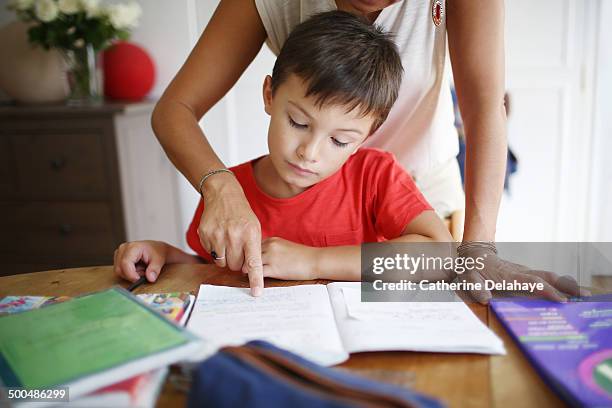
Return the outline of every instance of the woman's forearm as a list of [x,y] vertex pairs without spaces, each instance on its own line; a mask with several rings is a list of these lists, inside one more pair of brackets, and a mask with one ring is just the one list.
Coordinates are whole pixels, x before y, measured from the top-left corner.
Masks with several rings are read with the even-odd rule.
[[484,8],[481,3],[470,0],[455,0],[447,3],[447,20],[448,42],[457,96],[466,134],[466,178],[465,182],[466,202],[466,216],[463,240],[493,241],[495,237],[496,220],[503,189],[507,151],[506,140],[506,122],[504,106],[505,80],[504,41],[504,0],[489,0]]
[[224,165],[212,149],[199,125],[196,115],[187,105],[175,100],[167,100],[162,98],[157,105],[153,113],[151,122],[154,133],[174,166],[179,170],[197,190],[199,182],[202,175],[212,170],[224,167]]
[[[199,126],[199,121],[232,87],[260,50],[267,36],[266,32],[253,0],[221,0],[196,45],[179,71],[164,92],[153,113],[152,120],[152,127],[159,141],[174,165],[188,180],[197,189],[200,178],[207,172],[225,166],[213,150]],[[208,189],[215,190],[216,186],[211,180],[220,178],[216,176],[206,182]],[[230,177],[226,177],[226,182],[236,185]]]
[[499,111],[481,114],[471,127],[466,127],[466,134],[469,134],[466,146],[465,190],[466,200],[466,215],[463,241],[494,241],[497,216],[502,195],[506,168],[507,147],[505,125],[505,113]]

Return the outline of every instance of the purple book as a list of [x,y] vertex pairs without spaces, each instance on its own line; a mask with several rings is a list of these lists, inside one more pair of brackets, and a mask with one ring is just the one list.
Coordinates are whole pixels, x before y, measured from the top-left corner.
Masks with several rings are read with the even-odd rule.
[[586,407],[601,407],[612,406],[612,295],[601,295],[562,304],[543,300],[515,299],[503,299],[493,300],[491,306],[496,315],[520,347],[536,370],[560,397],[573,406]]

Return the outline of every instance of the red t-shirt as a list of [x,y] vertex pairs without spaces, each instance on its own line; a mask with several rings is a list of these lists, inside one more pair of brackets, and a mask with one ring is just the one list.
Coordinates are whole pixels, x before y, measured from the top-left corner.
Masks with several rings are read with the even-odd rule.
[[[265,193],[257,186],[253,170],[253,160],[231,168],[242,187],[252,209],[258,218],[262,229],[262,238],[279,237],[298,243],[315,247],[346,245],[358,245],[368,242],[378,242],[399,237],[412,219],[426,210],[432,209],[417,188],[409,174],[398,164],[392,154],[377,149],[361,148],[349,158],[339,171],[303,192],[291,198],[274,198]],[[210,261],[211,257],[200,244],[197,231],[204,208],[201,199],[187,233],[187,243],[198,255]]]

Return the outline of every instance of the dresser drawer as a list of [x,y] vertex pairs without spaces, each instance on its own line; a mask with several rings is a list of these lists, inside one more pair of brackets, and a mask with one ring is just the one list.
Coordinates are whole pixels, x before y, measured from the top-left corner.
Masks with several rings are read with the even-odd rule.
[[16,166],[15,159],[10,138],[7,136],[0,135],[0,197],[4,197],[14,195],[16,192],[16,181],[14,175]]
[[86,202],[79,203],[65,202],[58,203],[42,202],[28,202],[24,203],[0,203],[0,253],[4,258],[4,262],[13,263],[66,261],[66,259],[81,260],[86,264],[87,259],[104,258],[112,262],[112,255],[116,246],[122,239],[121,234],[114,230],[110,206],[106,203]]
[[105,198],[108,194],[108,184],[106,166],[109,160],[105,160],[104,134],[94,131],[82,131],[70,129],[61,131],[52,130],[33,133],[9,134],[10,147],[13,153],[15,188],[18,196],[39,199],[61,200],[82,198],[95,199]]

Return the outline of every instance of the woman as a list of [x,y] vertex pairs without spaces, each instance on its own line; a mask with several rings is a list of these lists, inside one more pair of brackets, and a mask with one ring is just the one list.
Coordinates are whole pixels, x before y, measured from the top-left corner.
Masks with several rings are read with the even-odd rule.
[[[218,170],[226,168],[210,146],[197,122],[231,88],[257,54],[265,41],[276,54],[293,26],[317,12],[339,9],[361,16],[393,33],[402,57],[405,75],[400,95],[386,123],[371,138],[369,145],[391,151],[412,174],[426,197],[442,216],[460,207],[463,200],[456,161],[457,143],[451,99],[445,73],[447,38],[454,80],[467,138],[465,197],[465,226],[460,255],[474,257],[487,254],[490,261],[485,275],[468,275],[467,280],[480,281],[484,279],[517,279],[521,281],[555,281],[553,277],[527,274],[520,267],[497,258],[494,245],[496,221],[504,180],[507,147],[505,134],[504,87],[503,0],[490,0],[482,3],[471,0],[452,0],[445,5],[443,0],[286,0],[222,0],[192,52],[157,104],[152,119],[152,126],[160,142],[173,163],[202,195],[207,209],[202,218],[198,232],[203,247],[216,253],[216,265],[248,273],[252,292],[257,295],[263,287],[260,225],[244,196],[242,189],[230,173]],[[481,302],[489,301],[490,293],[485,290],[473,294]],[[543,293],[554,298],[557,292],[548,283]]]

